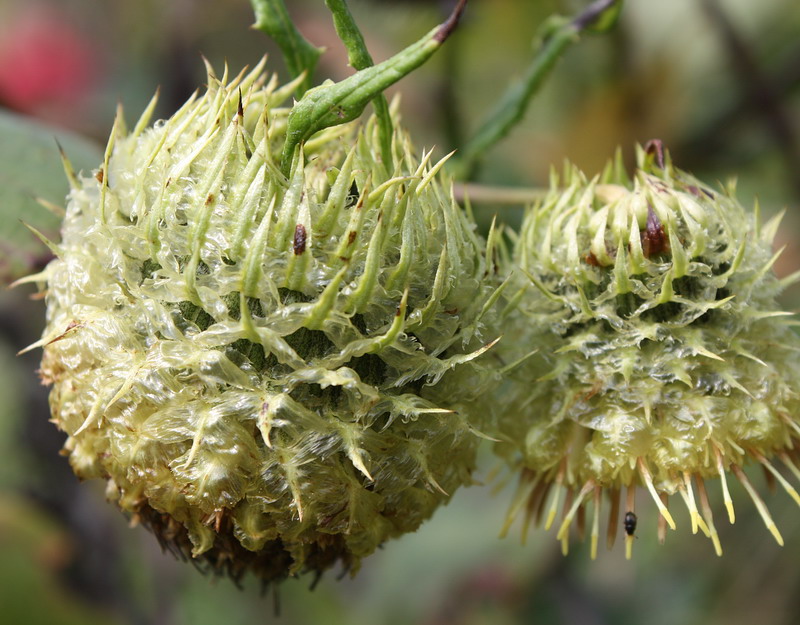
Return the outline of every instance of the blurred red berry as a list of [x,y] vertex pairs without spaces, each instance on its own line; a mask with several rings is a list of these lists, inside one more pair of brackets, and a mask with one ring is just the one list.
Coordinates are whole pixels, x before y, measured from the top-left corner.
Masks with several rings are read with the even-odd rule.
[[98,74],[98,65],[93,47],[82,33],[59,12],[41,7],[29,7],[6,15],[5,23],[0,29],[0,104],[27,113],[37,113],[57,106],[74,105],[80,101]]

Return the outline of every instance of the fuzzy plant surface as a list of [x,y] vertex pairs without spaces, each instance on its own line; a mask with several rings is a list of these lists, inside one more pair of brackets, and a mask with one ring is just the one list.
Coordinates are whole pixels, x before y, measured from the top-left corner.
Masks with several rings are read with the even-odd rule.
[[[722,554],[704,481],[719,478],[731,522],[735,515],[726,479],[731,474],[742,483],[778,542],[783,541],[762,500],[742,469],[749,462],[759,463],[800,504],[800,498],[784,474],[799,478],[800,340],[790,327],[793,322],[778,306],[775,298],[790,279],[778,281],[771,268],[777,256],[771,247],[780,219],[761,224],[757,211],[748,213],[735,199],[733,186],[715,190],[675,167],[657,142],[638,150],[637,168],[630,178],[619,157],[592,180],[568,164],[562,177],[554,174],[549,195],[527,211],[516,245],[517,288],[505,315],[515,342],[501,342],[498,353],[508,362],[524,359],[510,374],[500,392],[505,403],[498,437],[511,441],[498,448],[522,475],[509,514],[508,525],[523,511],[527,522],[543,519],[549,528],[566,496],[557,536],[567,550],[570,528],[576,520],[581,536],[589,517],[592,554],[596,554],[604,492],[609,500],[608,546],[624,526],[628,558],[636,526],[635,491],[646,487],[659,510],[659,538],[676,525],[668,507],[669,497],[677,494],[689,509],[693,532],[702,530]],[[620,494],[627,489],[623,511]]]
[[374,121],[355,122],[318,132],[295,151],[288,177],[279,168],[290,108],[281,106],[297,86],[265,82],[260,65],[250,73],[218,79],[209,67],[208,90],[188,101],[172,118],[149,125],[153,104],[131,131],[118,115],[102,167],[90,177],[73,176],[60,243],[49,243],[57,257],[36,280],[47,282],[47,319],[41,375],[50,386],[53,422],[69,435],[64,449],[77,476],[107,480],[107,495],[135,520],[149,526],[167,549],[237,578],[251,570],[267,583],[306,571],[319,573],[338,563],[350,570],[386,540],[414,530],[461,485],[470,483],[482,414],[474,408],[494,376],[473,362],[495,337],[485,333],[482,321],[497,293],[485,259],[485,244],[443,183],[428,153],[419,161],[402,131],[393,133],[393,170],[383,164]]

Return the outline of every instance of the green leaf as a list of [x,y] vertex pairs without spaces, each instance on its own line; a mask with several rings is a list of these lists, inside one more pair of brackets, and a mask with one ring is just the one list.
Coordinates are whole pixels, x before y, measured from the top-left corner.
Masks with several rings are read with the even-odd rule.
[[0,111],[0,282],[7,283],[39,269],[50,256],[50,252],[23,224],[28,224],[49,238],[57,240],[60,218],[40,204],[37,198],[58,207],[63,207],[69,186],[56,141],[60,143],[76,171],[96,167],[102,160],[103,150],[97,145],[70,132],[40,123],[10,112]]

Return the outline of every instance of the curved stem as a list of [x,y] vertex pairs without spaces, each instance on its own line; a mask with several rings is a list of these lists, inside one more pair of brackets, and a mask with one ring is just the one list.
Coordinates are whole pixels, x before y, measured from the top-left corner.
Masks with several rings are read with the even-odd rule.
[[[356,70],[363,70],[375,64],[367,48],[362,34],[354,20],[345,0],[325,0],[326,5],[332,14],[337,34],[344,44],[347,50],[350,65]],[[381,155],[388,172],[392,172],[392,152],[391,147],[393,128],[388,103],[384,95],[380,93],[372,102],[378,121]]]
[[377,65],[368,67],[337,83],[317,87],[307,92],[292,109],[288,119],[287,132],[281,163],[284,174],[288,176],[297,147],[318,131],[354,120],[361,114],[368,103],[385,90],[428,60],[441,46],[455,28],[468,0],[460,0],[448,20],[435,28],[422,38],[396,55]]
[[255,13],[256,19],[253,28],[260,30],[272,38],[280,48],[288,70],[294,79],[305,72],[305,76],[296,93],[297,97],[302,96],[311,86],[312,76],[323,50],[310,43],[297,29],[289,15],[283,0],[250,0]]
[[525,206],[542,199],[546,196],[549,190],[545,188],[491,186],[474,183],[462,183],[454,183],[453,189],[456,201],[462,203],[468,199],[474,204],[482,203]]
[[604,30],[610,27],[621,7],[622,0],[596,0],[580,14],[571,20],[563,18],[553,18],[547,25],[547,30],[542,45],[520,81],[510,87],[463,150],[456,166],[456,178],[469,179],[473,176],[477,163],[490,148],[507,135],[512,128],[522,120],[529,104],[557,62],[568,48],[579,40],[579,36],[583,31],[591,29]]

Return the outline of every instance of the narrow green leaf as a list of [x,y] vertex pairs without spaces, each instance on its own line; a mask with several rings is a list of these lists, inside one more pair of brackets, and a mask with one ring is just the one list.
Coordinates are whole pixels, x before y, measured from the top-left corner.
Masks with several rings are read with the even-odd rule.
[[305,72],[305,77],[297,91],[297,97],[301,96],[310,88],[313,73],[323,49],[315,46],[305,39],[291,20],[283,0],[250,0],[255,13],[256,21],[253,27],[264,32],[275,41],[281,50],[288,70],[294,79]]
[[510,87],[463,150],[456,166],[456,177],[467,180],[472,176],[476,164],[489,148],[506,136],[515,125],[521,121],[532,99],[565,51],[579,40],[581,32],[603,32],[611,27],[618,17],[623,0],[596,0],[580,14],[572,19],[555,16],[546,22],[540,31],[542,44],[521,80]]
[[89,170],[100,165],[103,153],[100,147],[89,141],[67,131],[35,122],[17,114],[0,111],[0,283],[7,283],[39,269],[50,256],[48,249],[25,227],[24,222],[54,241],[58,239],[60,219],[56,212],[65,205],[65,197],[69,190],[69,183],[56,141],[62,146],[68,162],[75,171]]
[[418,41],[384,62],[361,70],[355,74],[337,83],[325,83],[308,91],[293,108],[288,119],[287,136],[282,156],[282,170],[288,174],[296,148],[315,133],[323,129],[351,121],[360,116],[367,104],[378,95],[429,59],[441,46],[455,28],[468,0],[460,0],[450,17]]

